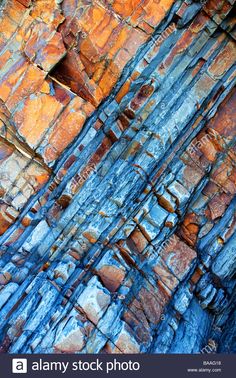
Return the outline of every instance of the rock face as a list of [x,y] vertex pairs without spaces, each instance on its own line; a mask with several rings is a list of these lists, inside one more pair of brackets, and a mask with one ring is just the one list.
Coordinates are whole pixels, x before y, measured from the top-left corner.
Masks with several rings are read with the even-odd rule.
[[235,318],[236,280],[236,213],[236,178],[235,63],[236,55],[233,0],[184,1],[162,0],[126,0],[94,1],[4,0],[0,3],[0,250],[0,351],[5,353],[236,353],[236,322]]

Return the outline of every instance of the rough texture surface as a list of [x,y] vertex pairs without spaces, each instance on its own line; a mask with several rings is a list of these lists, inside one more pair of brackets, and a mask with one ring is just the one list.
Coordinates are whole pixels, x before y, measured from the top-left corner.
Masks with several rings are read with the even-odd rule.
[[236,352],[235,282],[236,274],[236,198],[236,181],[235,62],[236,58],[234,0],[183,1],[163,0],[61,0],[2,0],[0,5],[0,195],[0,350],[4,353],[228,353]]

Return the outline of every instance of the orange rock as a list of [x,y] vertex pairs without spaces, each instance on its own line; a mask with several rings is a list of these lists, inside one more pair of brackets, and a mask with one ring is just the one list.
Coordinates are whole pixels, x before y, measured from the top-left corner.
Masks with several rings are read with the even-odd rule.
[[192,223],[188,225],[187,228],[190,234],[192,234],[196,235],[198,233],[199,227],[197,224],[192,224]]
[[2,82],[1,80],[0,89],[0,99],[1,99],[5,102],[6,102],[12,90],[19,81],[20,77],[22,77],[22,75],[27,69],[29,65],[23,57],[18,57],[18,61],[14,61],[14,56],[13,54],[12,59],[13,63],[4,75]]
[[216,160],[217,154],[217,150],[215,149],[214,140],[216,139],[215,135],[210,133],[205,133],[203,132],[199,134],[197,138],[198,140],[194,142],[194,144],[203,154],[209,161],[213,162]]
[[[132,248],[133,247],[138,253],[142,253],[144,249],[145,249],[148,244],[148,242],[147,240],[141,232],[136,228],[131,234],[128,240],[129,240],[127,244]],[[130,243],[131,241],[131,245]]]
[[112,6],[112,7],[114,10],[116,12],[121,16],[125,18],[126,18],[132,15],[133,12],[138,9],[142,2],[142,0],[136,0],[127,2],[124,7],[124,1],[122,0],[114,0]]
[[[93,69],[91,69],[92,80],[96,83],[99,82],[99,81],[103,75],[106,69],[106,63],[104,59],[102,62],[100,62],[93,64]],[[88,65],[86,65],[86,71],[88,74],[89,76],[88,69]],[[84,57],[83,59],[81,55],[81,58],[83,61]]]
[[159,279],[164,283],[164,285],[171,290],[174,290],[177,286],[179,282],[176,277],[172,274],[165,263],[162,259],[158,259],[158,263],[157,264],[153,266],[153,270],[156,274]]
[[37,147],[40,143],[43,137],[50,126],[51,122],[55,120],[62,108],[62,105],[56,101],[55,97],[45,94],[36,96],[30,97],[24,102],[23,108],[15,113],[14,118],[15,123],[19,132],[26,140],[28,144],[32,147]]
[[49,140],[50,146],[52,146],[57,152],[57,158],[60,154],[69,143],[70,143],[71,139],[66,129],[65,129],[61,127],[55,127],[55,128],[51,135],[50,136]]
[[[114,33],[116,37],[114,45],[108,50],[107,59],[112,59],[118,51],[119,50],[122,48],[128,38],[129,34],[129,30],[128,26],[124,25],[118,27]],[[130,60],[130,57],[129,58]]]
[[[135,27],[139,26],[139,25],[141,21],[141,25],[143,23],[143,19],[144,11],[141,6],[140,6],[136,8],[135,13],[134,11],[130,18],[130,22],[133,27]],[[148,0],[146,0],[147,3]]]
[[5,11],[10,18],[12,20],[13,20],[16,25],[20,24],[24,15],[25,15],[26,11],[25,7],[18,1],[16,0],[10,0],[6,2],[5,3]]
[[197,240],[197,236],[199,231],[199,227],[198,223],[199,223],[197,215],[194,213],[190,213],[185,216],[185,217],[182,224],[179,229],[179,235],[192,247],[194,247]]
[[202,12],[200,12],[193,21],[190,26],[190,28],[191,32],[195,33],[199,33],[206,25],[209,21],[210,19],[207,15]]
[[194,38],[194,37],[193,33],[189,30],[186,30],[174,46],[170,52],[168,56],[163,63],[164,68],[165,67],[169,67],[172,63],[178,54],[179,54],[185,51],[192,42]]
[[172,235],[169,239],[165,241],[165,246],[162,247],[161,256],[170,270],[171,270],[179,280],[182,280],[189,270],[191,266],[193,261],[196,257],[196,252],[186,244],[179,239],[176,235]]
[[54,148],[52,146],[48,145],[44,151],[44,152],[43,156],[46,162],[50,162],[56,160],[59,155],[58,151]]
[[19,79],[19,83],[15,89],[11,93],[6,103],[7,106],[10,111],[14,111],[13,110],[20,102],[22,100],[31,94],[37,92],[44,82],[45,74],[44,72],[37,67],[33,65],[29,65],[22,75]]
[[121,49],[116,56],[114,60],[114,63],[117,68],[118,68],[120,73],[121,73],[124,67],[125,67],[127,63],[132,57],[126,50],[122,49]]
[[30,4],[31,6],[31,0],[17,0],[18,2],[27,7],[29,7]]
[[87,59],[93,63],[95,63],[99,61],[99,51],[97,47],[96,49],[96,46],[93,41],[92,41],[90,36],[88,36],[88,37],[82,40],[80,44],[80,48],[81,54],[87,58]]
[[97,46],[97,47],[101,49],[105,47],[109,40],[112,35],[112,33],[114,30],[119,24],[118,20],[111,14],[109,16],[108,11],[104,16],[100,23],[90,36],[91,42]]
[[225,212],[229,204],[233,197],[224,193],[223,193],[216,196],[210,201],[208,205],[210,212],[210,219],[213,220],[214,220],[222,216]]
[[14,151],[15,150],[13,146],[8,144],[4,141],[0,139],[0,162],[1,162],[8,158]]
[[4,234],[4,233],[9,227],[13,222],[14,221],[5,214],[6,209],[6,205],[0,205],[0,235]]
[[89,231],[84,232],[83,235],[89,242],[93,244],[96,243],[97,239],[97,236],[95,232],[93,231],[87,230]]
[[35,177],[40,186],[43,186],[48,180],[50,176],[49,173],[43,173],[40,175],[38,175]]
[[144,20],[149,24],[154,27],[158,25],[162,20],[164,17],[166,13],[165,11],[159,2],[158,3],[154,0],[149,0],[148,4],[147,5],[143,7],[146,13],[144,16]]
[[139,24],[139,28],[145,32],[145,33],[150,35],[153,34],[154,30],[155,30],[154,27],[150,26],[149,24],[144,21],[140,23]]
[[56,28],[58,27],[58,25],[62,23],[64,19],[64,17],[61,13],[60,9],[59,8],[56,4],[56,2],[49,0],[38,0],[33,2],[33,7],[31,12],[31,16],[35,19],[39,18],[40,19],[44,22]]
[[208,69],[208,73],[214,78],[219,79],[227,72],[234,63],[236,59],[236,50],[234,42],[230,41],[227,44],[220,52],[211,64]]
[[212,118],[208,124],[208,127],[214,130],[219,133],[219,134],[231,139],[232,137],[236,132],[236,126],[234,121],[235,117],[235,106],[234,106],[236,99],[236,88],[234,88],[228,95],[219,107],[217,112],[213,118]]
[[6,273],[0,273],[0,285],[6,285],[11,279],[11,274],[8,272],[4,272]]
[[61,83],[65,84],[74,92],[86,100],[91,102],[95,107],[99,104],[103,97],[101,90],[97,86],[93,80],[90,80],[86,72],[83,64],[78,54],[74,51],[70,51],[67,55],[65,60],[60,63],[56,69],[53,74]]
[[153,293],[144,288],[142,288],[138,294],[138,298],[140,301],[145,314],[146,315],[148,320],[155,325],[159,323],[163,310],[165,303],[162,301],[158,300],[156,295]]
[[161,0],[160,4],[162,7],[166,12],[169,11],[170,7],[173,5],[174,1],[175,0]]
[[29,217],[25,216],[22,220],[21,223],[24,227],[28,227],[31,223],[31,219]]
[[214,21],[220,24],[222,20],[229,11],[231,8],[231,6],[229,2],[228,1],[226,2],[223,0],[211,0],[207,2],[206,3],[203,8],[205,12],[211,16],[211,17],[214,16]]
[[185,217],[183,223],[186,227],[187,226],[194,223],[198,223],[198,218],[196,214],[194,213],[188,213]]
[[97,3],[93,3],[78,21],[78,27],[79,27],[88,34],[93,33],[93,32],[98,26],[104,18],[107,12],[105,8],[101,6]]
[[[79,133],[81,130],[88,115],[90,115],[94,108],[91,104],[84,105],[86,104],[80,97],[76,97],[65,110],[58,119],[53,129],[49,138],[49,142],[52,149],[57,152],[58,155],[66,148]],[[47,149],[47,161],[49,157],[49,152]]]
[[30,31],[30,36],[27,41],[24,48],[24,53],[34,62],[47,72],[48,72],[62,59],[66,52],[62,39],[61,33],[56,32],[44,23],[37,23],[36,25],[32,24]]
[[[49,94],[50,92],[50,86],[48,81],[46,80],[44,80],[42,86],[40,86],[40,92],[42,93]],[[56,98],[58,97],[56,96],[55,96]]]
[[10,50],[6,50],[1,56],[0,54],[0,69],[2,69],[8,61],[11,56],[11,54]]
[[129,37],[123,47],[124,48],[128,51],[131,56],[135,55],[135,54],[140,46],[148,39],[148,37],[144,32],[136,30],[137,29],[131,29],[129,33]]
[[59,33],[55,33],[53,37],[48,41],[47,45],[38,52],[35,61],[35,63],[39,65],[47,72],[48,72],[63,58],[66,53],[65,47],[64,46],[61,35]]
[[116,100],[119,104],[123,98],[129,91],[131,82],[129,78],[121,88],[117,95],[116,96]]
[[119,74],[119,70],[115,64],[114,63],[110,63],[112,64],[108,67],[99,83],[99,86],[103,93],[104,97],[107,97],[110,93],[113,87],[114,87],[118,80]]
[[112,292],[118,291],[117,290],[121,284],[125,276],[125,272],[118,268],[114,266],[104,265],[100,270],[99,268],[98,274],[100,277],[104,285]]
[[195,285],[200,279],[203,274],[203,272],[199,269],[201,268],[197,268],[195,272],[194,273],[191,278],[191,282]]
[[5,41],[5,44],[11,37],[16,30],[17,28],[17,24],[13,22],[13,20],[9,17],[6,14],[2,19],[1,17],[0,30],[0,35],[2,36],[3,40],[4,41],[2,44],[3,44],[3,46]]

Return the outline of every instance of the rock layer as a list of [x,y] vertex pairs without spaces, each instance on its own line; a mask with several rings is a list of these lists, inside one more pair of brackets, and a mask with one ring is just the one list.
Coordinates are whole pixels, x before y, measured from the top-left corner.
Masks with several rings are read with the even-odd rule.
[[183,1],[161,0],[126,0],[93,1],[5,0],[1,2],[0,47],[0,280],[0,351],[11,353],[231,353],[236,351],[235,290],[235,216],[236,192],[235,57],[234,0]]

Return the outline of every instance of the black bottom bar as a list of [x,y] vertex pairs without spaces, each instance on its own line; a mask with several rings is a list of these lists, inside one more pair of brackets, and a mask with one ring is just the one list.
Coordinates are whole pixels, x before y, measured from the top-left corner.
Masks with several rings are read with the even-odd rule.
[[235,378],[236,355],[222,355],[218,354],[210,355],[149,355],[145,354],[129,355],[83,355],[79,354],[69,355],[56,354],[52,355],[18,355],[0,354],[0,378],[16,377],[19,374],[23,374],[23,377],[66,377],[107,377],[146,377],[150,378],[155,377],[174,378],[209,377],[216,377]]

